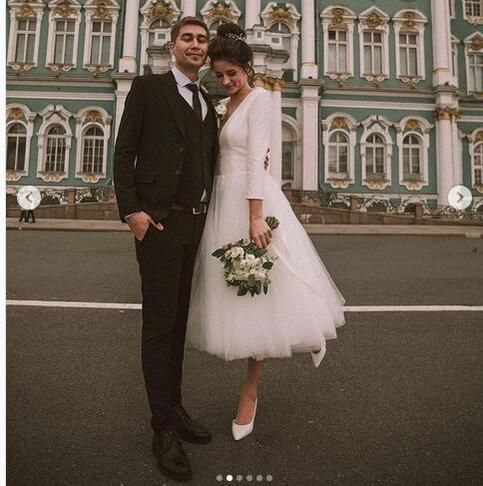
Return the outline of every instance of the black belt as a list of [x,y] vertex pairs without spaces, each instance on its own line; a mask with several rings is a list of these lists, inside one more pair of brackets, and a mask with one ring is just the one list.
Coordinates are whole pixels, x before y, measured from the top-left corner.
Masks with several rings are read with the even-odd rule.
[[202,214],[206,214],[207,212],[208,204],[206,203],[201,202],[195,207],[190,207],[180,203],[175,202],[171,205],[172,210],[189,213],[196,215]]

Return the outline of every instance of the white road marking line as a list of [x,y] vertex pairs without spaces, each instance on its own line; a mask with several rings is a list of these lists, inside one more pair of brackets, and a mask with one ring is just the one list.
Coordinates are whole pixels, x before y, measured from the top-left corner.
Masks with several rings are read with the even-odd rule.
[[[441,312],[470,311],[483,312],[483,306],[473,305],[409,305],[391,306],[382,305],[378,306],[345,306],[344,312]],[[55,308],[80,308],[103,309],[132,310],[139,310],[142,308],[141,304],[135,303],[118,303],[96,302],[58,301],[34,300],[20,300],[6,299],[6,305],[9,306],[54,307]]]

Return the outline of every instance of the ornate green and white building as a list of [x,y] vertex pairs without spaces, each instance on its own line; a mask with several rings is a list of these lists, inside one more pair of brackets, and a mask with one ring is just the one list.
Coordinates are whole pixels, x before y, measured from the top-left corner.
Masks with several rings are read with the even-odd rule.
[[[286,3],[263,0],[8,0],[7,29],[7,157],[6,166],[7,192],[13,195],[24,184],[36,185],[45,194],[64,202],[76,188],[76,199],[106,197],[112,187],[112,161],[115,138],[127,93],[135,75],[166,71],[172,61],[165,48],[172,23],[184,16],[197,16],[205,20],[213,33],[220,22],[233,21],[247,29],[248,41],[255,51],[255,84],[270,91],[273,98],[272,172],[285,187],[326,194],[330,205],[401,212],[411,203],[421,203],[427,213],[446,204],[449,190],[460,183],[470,188],[474,197],[471,211],[483,211],[483,0],[294,0]],[[207,70],[205,83],[216,96],[220,95]]]

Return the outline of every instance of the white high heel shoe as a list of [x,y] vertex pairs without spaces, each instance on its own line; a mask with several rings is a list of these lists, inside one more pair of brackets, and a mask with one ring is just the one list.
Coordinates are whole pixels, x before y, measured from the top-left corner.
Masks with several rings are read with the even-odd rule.
[[326,349],[325,342],[321,342],[321,349],[317,352],[311,352],[311,356],[313,363],[316,368],[319,367],[320,364],[325,355],[326,351]]
[[257,405],[258,400],[256,398],[253,416],[250,423],[242,425],[236,423],[234,419],[232,422],[232,434],[235,441],[241,440],[247,436],[253,431],[254,425],[254,420],[256,415]]

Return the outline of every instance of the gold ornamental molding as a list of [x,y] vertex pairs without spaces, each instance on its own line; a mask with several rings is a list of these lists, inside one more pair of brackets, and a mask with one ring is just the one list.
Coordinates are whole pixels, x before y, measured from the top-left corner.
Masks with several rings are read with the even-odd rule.
[[389,181],[384,181],[367,181],[367,185],[369,189],[374,190],[382,190],[386,188],[389,184]]
[[109,0],[98,0],[95,2],[96,8],[93,17],[97,19],[103,19],[110,20],[112,19],[112,15],[109,10],[109,7],[112,6],[112,2]]
[[162,0],[159,0],[151,6],[146,16],[149,20],[153,20],[160,19],[168,21],[169,23],[173,23],[175,19],[174,11],[171,6]]
[[406,124],[404,130],[411,131],[416,131],[417,129],[421,129],[421,124],[419,120],[415,119],[411,119],[406,122]]
[[6,173],[6,181],[9,182],[17,182],[22,176],[23,175],[15,171],[9,170],[7,170]]
[[40,178],[46,182],[60,182],[64,175],[66,174],[63,172],[52,172],[40,171],[38,174]]
[[94,77],[96,77],[100,74],[101,74],[105,73],[111,69],[112,69],[112,66],[96,65],[88,65],[87,68],[89,72],[93,74]]
[[9,118],[16,121],[20,120],[25,117],[25,115],[22,109],[18,107],[14,107],[8,110],[8,118]]
[[366,76],[366,78],[369,82],[373,83],[376,87],[379,87],[386,78],[387,80],[387,76],[383,74],[378,74],[380,75],[370,75]]
[[344,17],[346,13],[345,9],[341,8],[334,8],[331,12],[333,16],[332,19],[331,23],[329,27],[345,28],[347,27],[347,23]]
[[476,143],[483,142],[483,131],[481,131],[477,133],[475,137],[475,141],[474,142]]
[[218,2],[213,5],[212,9],[208,12],[206,17],[209,23],[216,19],[223,19],[229,21],[233,23],[235,18],[231,10],[230,6],[222,2]]
[[21,75],[28,71],[29,71],[34,67],[34,63],[10,63],[9,66],[15,71],[17,75]]
[[269,12],[267,20],[267,28],[270,28],[273,24],[281,22],[287,24],[291,28],[295,27],[296,21],[291,12],[289,7],[280,5],[272,7],[274,8]]
[[407,30],[413,31],[417,31],[416,20],[417,17],[415,12],[405,12],[404,16],[403,28]]
[[347,189],[349,185],[349,180],[345,179],[329,178],[327,180],[332,188],[337,189]]
[[413,88],[420,82],[422,78],[419,76],[405,76],[401,77],[401,81],[402,81],[406,84],[412,88]]
[[348,130],[348,127],[346,119],[342,117],[335,117],[332,123],[331,129],[343,129]]
[[260,87],[264,88],[265,86],[265,77],[264,75],[260,73],[256,73],[253,78],[253,83],[255,87]]
[[19,18],[29,18],[36,17],[36,15],[28,0],[25,0],[23,4],[21,5],[19,10],[16,13],[16,17]]
[[330,75],[329,76],[329,77],[337,82],[339,86],[342,86],[345,81],[350,77],[350,74],[348,73],[336,73],[338,74]]
[[473,51],[478,51],[482,49],[483,49],[483,37],[475,37],[477,38],[473,39],[469,45],[470,49]]
[[368,16],[364,23],[367,27],[372,29],[376,29],[380,27],[386,23],[377,13],[373,13]]
[[85,117],[86,121],[96,123],[102,120],[102,116],[100,112],[97,110],[90,110],[86,113]]
[[435,117],[438,121],[443,120],[458,121],[461,117],[461,113],[457,108],[447,107],[440,107],[435,110]]
[[418,191],[422,189],[423,185],[423,183],[421,182],[417,182],[413,181],[415,182],[403,182],[403,184],[406,188],[408,190]]
[[265,89],[268,91],[282,91],[283,87],[285,83],[282,79],[260,73],[256,73],[253,78],[253,83],[255,87],[260,87]]
[[80,174],[81,180],[85,183],[96,183],[104,176],[101,174],[85,173],[81,173],[83,174]]
[[73,64],[49,64],[48,67],[54,72],[58,74],[62,74],[71,70],[74,66]]
[[57,6],[54,11],[55,14],[64,18],[68,18],[72,16],[76,16],[76,10],[66,1]]

